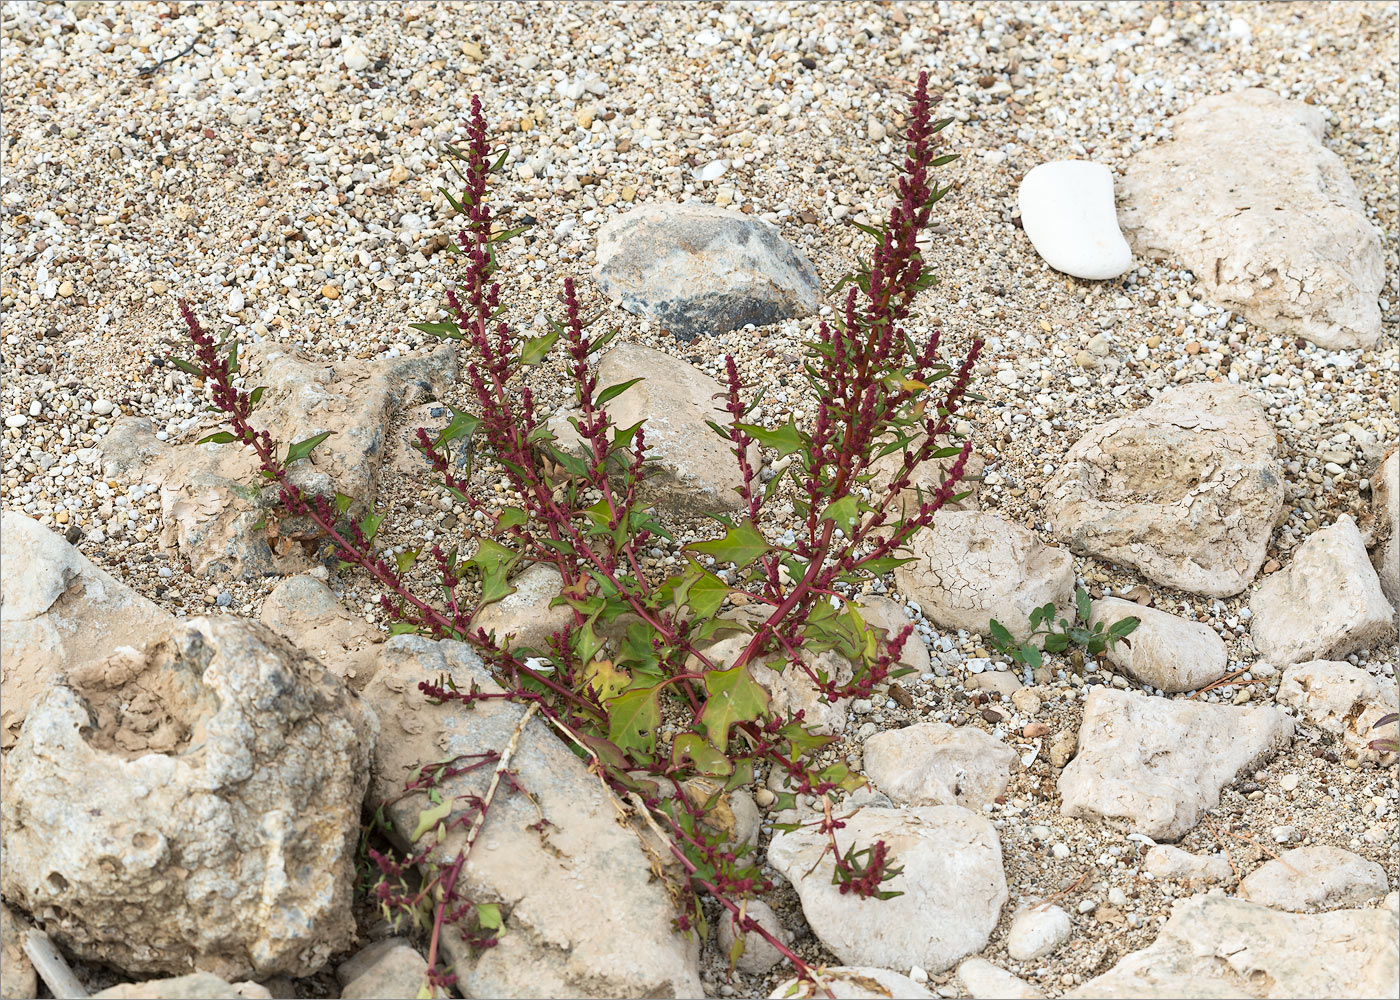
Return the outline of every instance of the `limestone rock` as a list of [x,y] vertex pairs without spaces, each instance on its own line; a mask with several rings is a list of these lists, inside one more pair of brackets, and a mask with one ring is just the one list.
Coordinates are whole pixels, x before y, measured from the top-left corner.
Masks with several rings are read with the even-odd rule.
[[1063,770],[1058,783],[1064,815],[1086,818],[1123,820],[1131,830],[1157,840],[1177,840],[1194,826],[1202,813],[1218,803],[1220,790],[1240,774],[1266,760],[1292,739],[1294,720],[1272,707],[1238,708],[1233,706],[1170,700],[1097,686],[1086,699],[1075,759]]
[[494,635],[499,643],[514,634],[513,647],[524,647],[540,651],[547,650],[550,636],[566,627],[572,619],[572,611],[568,606],[550,607],[550,602],[561,594],[562,579],[557,569],[545,564],[534,564],[518,574],[509,581],[515,592],[481,609],[474,620],[475,625]]
[[965,959],[957,966],[957,975],[963,986],[975,1000],[1041,1000],[1044,994],[1020,978],[980,957]]
[[1004,743],[976,727],[955,727],[941,723],[918,723],[901,729],[878,732],[864,741],[864,773],[897,804],[920,806],[955,804],[977,810],[1004,793],[1019,755]]
[[1392,449],[1381,465],[1372,482],[1372,496],[1373,516],[1376,528],[1370,548],[1372,564],[1376,570],[1384,593],[1393,605],[1400,609],[1400,451]]
[[1032,961],[1051,954],[1067,941],[1072,931],[1072,926],[1069,914],[1058,905],[1035,906],[1019,911],[1015,916],[1007,933],[1006,943],[1009,956],[1014,960],[1020,962]]
[[[956,458],[950,457],[942,459],[930,459],[918,465],[910,476],[909,484],[899,493],[897,510],[908,517],[916,516],[921,502],[929,500],[943,484]],[[954,495],[965,493],[970,494],[961,501],[945,503],[941,511],[969,510],[980,510],[977,494],[986,461],[974,450],[965,464],[965,476],[954,486]],[[902,469],[904,461],[902,452],[896,451],[875,460],[871,467],[874,476],[870,484],[871,493],[878,497],[887,493],[895,475]],[[909,443],[911,451],[921,446],[924,439],[922,434]]]
[[[905,975],[881,968],[839,966],[827,968],[823,983],[837,1000],[889,1000],[894,997],[903,1000],[933,1000],[935,995]],[[777,987],[770,995],[771,1000],[808,1000],[829,995],[808,982],[788,980]]]
[[896,585],[907,598],[918,602],[926,618],[946,628],[962,628],[986,634],[990,619],[996,619],[1020,642],[1030,635],[1029,612],[1049,602],[1068,611],[1074,588],[1073,564],[1069,552],[1043,545],[1029,530],[989,513],[952,511],[941,515],[911,542],[913,561],[895,569]]
[[57,672],[76,667],[106,655],[122,645],[139,644],[174,621],[173,617],[93,564],[59,536],[21,513],[6,511],[0,514],[0,560],[5,568],[0,578],[0,748],[13,747],[29,708]]
[[1345,907],[1359,907],[1386,894],[1389,888],[1383,867],[1351,852],[1328,846],[1318,845],[1289,850],[1276,859],[1268,861],[1243,879],[1238,888],[1238,896],[1271,908],[1292,911],[1330,910]]
[[1242,387],[1204,383],[1166,389],[1153,404],[1099,426],[1075,443],[1046,488],[1046,512],[1055,532],[1078,552],[1131,567],[1157,582],[1205,596],[1231,596],[1246,588],[1264,562],[1268,540],[1284,499],[1276,437],[1258,400]]
[[1204,286],[1208,298],[1282,337],[1300,336],[1332,350],[1376,345],[1381,330],[1378,297],[1386,277],[1381,244],[1342,160],[1323,145],[1324,119],[1322,110],[1257,88],[1208,97],[1172,120],[1173,140],[1144,148],[1130,159],[1120,188],[1121,220],[1139,257],[1168,256],[1182,261]]
[[[712,431],[707,420],[727,427],[730,417],[715,394],[723,393],[720,384],[701,371],[668,354],[636,344],[622,343],[609,350],[596,367],[599,389],[638,378],[643,379],[605,405],[615,426],[626,428],[642,422],[649,466],[640,491],[644,500],[682,513],[699,514],[741,510],[745,507],[736,490],[743,481],[730,444]],[[548,423],[556,437],[557,447],[583,451],[583,442],[568,420],[572,411],[560,411]],[[758,447],[752,444],[747,455],[752,467],[758,468]]]
[[326,583],[313,577],[301,575],[289,578],[278,585],[264,600],[259,619],[275,632],[313,656],[356,691],[362,690],[372,677],[378,662],[378,645],[384,641],[384,634],[362,617],[353,614],[344,607]]
[[1394,722],[1378,729],[1376,725],[1380,718],[1400,710],[1400,696],[1393,681],[1383,681],[1364,670],[1345,662],[1317,660],[1294,665],[1285,671],[1277,695],[1278,703],[1296,709],[1311,723],[1326,732],[1341,738],[1352,752],[1362,758],[1373,760],[1380,756],[1367,745],[1374,740],[1396,736],[1397,727]]
[[886,889],[902,891],[903,895],[883,900],[842,894],[832,882],[834,863],[826,849],[827,838],[811,827],[775,834],[768,849],[768,862],[794,884],[811,930],[842,962],[899,968],[917,965],[935,974],[985,947],[1007,897],[999,840],[992,824],[982,816],[958,806],[932,806],[904,809],[865,807],[849,818],[840,834],[845,844],[868,846],[883,839],[901,873],[885,884]]
[[1125,640],[1116,642],[1108,652],[1109,661],[1130,677],[1168,693],[1197,689],[1227,673],[1228,656],[1224,641],[1209,626],[1127,600],[1109,597],[1094,601],[1091,606],[1090,625],[1102,622],[1105,630],[1124,618],[1137,617],[1141,622]]
[[818,278],[804,255],[785,241],[771,223],[711,205],[688,203],[640,206],[608,222],[599,230],[595,276],[606,295],[626,310],[647,317],[684,341],[753,324],[760,326],[816,311],[819,292]]
[[196,973],[170,978],[118,985],[94,994],[94,1000],[244,1000],[244,995],[223,979],[206,972]]
[[[326,431],[331,434],[311,455],[291,466],[291,480],[309,493],[329,497],[338,492],[353,497],[352,515],[373,501],[394,415],[424,398],[436,398],[456,376],[456,349],[449,344],[428,355],[368,362],[305,361],[288,348],[271,343],[246,347],[240,359],[248,385],[266,385],[266,392],[251,416],[254,427],[267,430],[282,449]],[[188,559],[199,576],[255,578],[310,569],[299,542],[315,537],[309,525],[296,518],[267,521],[266,514],[277,507],[277,486],[259,487],[258,461],[250,449],[234,445],[174,444],[158,441],[149,420],[128,418],[116,422],[108,435],[99,442],[105,477],[159,484],[162,523],[161,544]],[[207,435],[210,426],[189,432],[191,443]]]
[[37,701],[8,760],[3,802],[3,893],[43,921],[47,933],[79,956],[133,971],[183,973],[197,968],[233,979],[251,975],[310,975],[352,940],[355,925],[351,910],[362,802],[377,729],[375,717],[339,680],[261,625],[223,617],[180,622],[140,651],[129,648],[68,672]]
[[25,935],[27,927],[19,917],[15,915],[8,905],[0,904],[0,999],[5,1000],[28,1000],[37,996],[37,978],[34,966],[23,949]]
[[[661,883],[652,880],[648,860],[635,836],[617,822],[618,811],[584,763],[538,718],[524,727],[511,767],[538,805],[519,795],[499,794],[460,878],[472,900],[500,903],[507,919],[496,946],[474,956],[456,935],[446,935],[444,946],[466,996],[700,997],[696,946],[673,931],[674,909]],[[373,798],[377,802],[398,794],[423,765],[507,745],[525,708],[503,700],[480,703],[469,713],[453,705],[431,705],[416,690],[417,681],[449,675],[462,690],[475,683],[488,692],[499,689],[480,660],[466,644],[403,635],[384,644],[381,667],[364,695],[386,722],[376,762]],[[415,827],[426,800],[422,795],[399,799],[387,808],[388,819],[405,839]],[[483,794],[490,777],[489,768],[450,779],[444,795]],[[433,852],[442,861],[455,856],[464,832],[455,829]],[[542,814],[550,825],[544,838],[535,830]]]
[[[868,625],[883,629],[887,640],[892,640],[905,626],[913,624],[907,616],[903,607],[889,598],[872,595],[862,595],[859,610]],[[920,673],[928,671],[931,661],[927,646],[917,630],[912,630],[901,647],[898,663]]]
[[[748,931],[743,934],[744,950],[735,963],[736,970],[751,975],[763,975],[784,960],[783,954],[756,932]],[[746,915],[757,922],[770,934],[786,945],[791,945],[791,936],[773,909],[765,902],[756,899],[747,902]],[[734,924],[726,912],[719,917],[716,933],[720,954],[728,956],[736,938]]]
[[1157,845],[1149,849],[1143,860],[1143,869],[1157,878],[1178,880],[1191,885],[1212,882],[1225,883],[1234,875],[1230,863],[1224,854],[1196,855],[1170,845]]
[[[771,710],[778,714],[789,715],[802,710],[804,725],[815,734],[824,736],[839,735],[845,728],[849,718],[851,698],[830,701],[818,688],[805,671],[789,663],[781,656],[766,662],[750,662],[750,671],[754,679],[769,692]],[[852,664],[834,651],[828,650],[806,658],[807,665],[815,672],[823,672],[837,684],[848,684],[854,676]],[[752,635],[740,634],[725,637],[704,648],[705,655],[717,668],[728,669],[750,642]]]
[[1101,280],[1116,278],[1132,266],[1132,254],[1120,230],[1115,212],[1112,174],[1106,165],[1085,161],[1056,161],[1037,165],[1026,174],[1018,189],[1018,205],[1024,231],[1039,255],[1056,270],[1084,279]]
[[1343,910],[1317,915],[1293,915],[1211,892],[1175,902],[1171,916],[1151,946],[1123,957],[1113,969],[1065,995],[1071,998],[1169,1000],[1186,997],[1395,997],[1400,969],[1395,942],[1400,929],[1395,913],[1385,909]]
[[414,1000],[420,995],[428,968],[426,960],[409,942],[401,938],[388,938],[368,946],[337,968],[336,975],[342,986],[341,1000]]
[[1354,520],[1343,514],[1335,523],[1312,534],[1293,554],[1292,562],[1284,571],[1267,576],[1249,602],[1252,616],[1251,634],[1260,653],[1280,666],[1310,659],[1340,658],[1353,651],[1371,647],[1395,635],[1395,610],[1385,597]]

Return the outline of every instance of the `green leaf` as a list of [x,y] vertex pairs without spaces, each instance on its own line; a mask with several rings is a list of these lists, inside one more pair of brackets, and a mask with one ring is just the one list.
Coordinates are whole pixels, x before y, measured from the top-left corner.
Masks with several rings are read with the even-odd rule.
[[655,746],[655,731],[661,722],[656,686],[626,692],[608,702],[609,728],[609,739],[623,754],[632,748],[650,756]]
[[994,619],[989,624],[990,636],[992,640],[1001,651],[1005,651],[1011,647],[1014,643],[1013,635],[1007,629]]
[[429,831],[436,827],[440,822],[450,815],[453,805],[453,800],[449,798],[420,812],[418,822],[410,839],[410,843],[415,843]]
[[348,495],[341,493],[337,493],[335,497],[336,509],[338,515],[344,515],[354,503],[354,498]]
[[371,511],[362,518],[358,524],[359,529],[363,532],[367,540],[372,541],[385,517],[385,514],[376,514]]
[[600,407],[618,396],[637,383],[644,380],[641,376],[630,380],[607,387],[597,396],[594,405]]
[[1025,664],[1033,669],[1039,668],[1042,664],[1042,658],[1041,651],[1032,644],[1028,644],[1022,647],[1022,659]]
[[462,335],[460,327],[455,322],[439,322],[435,323],[424,323],[410,324],[410,328],[415,329],[433,336],[445,337],[451,339],[461,339]]
[[404,622],[393,623],[389,628],[389,637],[405,634],[416,633],[419,626]]
[[481,604],[486,605],[498,601],[515,592],[515,588],[510,586],[507,581],[509,573],[520,557],[512,550],[489,539],[483,538],[479,540],[477,550],[470,562],[481,570],[482,578],[482,589]]
[[1045,636],[1044,649],[1048,652],[1062,652],[1069,647],[1069,636],[1063,633],[1058,633]]
[[539,364],[552,348],[559,336],[559,331],[556,329],[539,337],[526,340],[522,346],[520,363],[525,366],[531,366]]
[[413,565],[418,557],[419,551],[415,549],[402,552],[396,554],[396,565],[400,575],[406,573]]
[[887,573],[900,566],[915,561],[915,558],[881,557],[861,561],[858,567],[876,575]]
[[787,423],[775,429],[768,429],[750,424],[739,424],[739,429],[746,433],[764,447],[777,449],[781,458],[802,449],[806,443],[790,417]]
[[692,563],[686,569],[675,586],[672,600],[676,607],[688,606],[694,617],[703,620],[711,619],[731,589],[717,577]]
[[846,495],[828,505],[821,515],[821,520],[830,520],[847,535],[860,518],[859,501],[853,495]]
[[327,431],[289,446],[285,462],[289,464],[306,457],[321,443],[331,436],[331,432]]
[[252,390],[249,396],[250,405],[255,406],[258,404],[267,387],[265,386],[261,386]]
[[492,930],[500,930],[503,926],[503,921],[498,904],[491,903],[475,904],[478,925],[483,929]]
[[528,519],[525,512],[516,508],[507,508],[502,511],[497,520],[496,530],[504,531],[510,528],[526,524]]
[[710,671],[705,674],[705,684],[707,699],[700,718],[710,742],[720,749],[727,746],[730,728],[737,722],[757,720],[766,712],[769,699],[767,691],[755,681],[744,663],[725,671]]
[[219,444],[231,443],[239,440],[238,436],[230,432],[224,431],[209,434],[195,443],[201,445],[206,443]]
[[166,360],[176,368],[188,374],[199,378],[203,378],[203,372],[198,366],[183,359],[174,357],[170,357]]
[[1136,617],[1129,617],[1120,620],[1112,625],[1109,629],[1109,633],[1117,638],[1122,638],[1133,632],[1138,626],[1141,620]]
[[1089,594],[1084,589],[1077,589],[1075,594],[1076,610],[1079,618],[1086,622],[1090,619],[1091,601]]
[[678,768],[686,758],[692,761],[698,773],[708,776],[721,777],[727,776],[733,771],[733,765],[725,753],[717,749],[699,734],[693,733],[684,733],[675,738],[672,749],[672,766]]
[[723,538],[688,545],[685,550],[713,556],[719,562],[732,563],[741,568],[750,564],[771,549],[752,521],[730,527]]

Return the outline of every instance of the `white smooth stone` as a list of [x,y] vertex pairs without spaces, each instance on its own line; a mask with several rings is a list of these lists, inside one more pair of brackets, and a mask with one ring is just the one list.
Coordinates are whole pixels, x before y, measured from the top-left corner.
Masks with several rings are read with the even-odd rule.
[[1024,231],[1041,257],[1055,269],[1079,278],[1101,280],[1118,277],[1132,266],[1132,255],[1119,227],[1115,211],[1112,176],[1107,166],[1087,161],[1056,161],[1035,166],[1023,179],[1018,192],[1018,202]]

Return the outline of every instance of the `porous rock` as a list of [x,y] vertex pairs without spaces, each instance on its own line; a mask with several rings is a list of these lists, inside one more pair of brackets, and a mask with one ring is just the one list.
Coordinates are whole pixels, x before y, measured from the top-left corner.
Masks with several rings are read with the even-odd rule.
[[122,984],[101,991],[93,995],[95,1000],[244,1000],[246,994],[240,993],[233,985],[218,977],[205,971],[177,977]]
[[1290,566],[1265,578],[1249,602],[1252,615],[1251,635],[1259,651],[1274,664],[1283,665],[1314,659],[1334,659],[1385,641],[1395,635],[1395,610],[1384,594],[1358,528],[1350,516],[1343,515],[1331,525],[1315,532],[1294,551]]
[[1386,894],[1389,888],[1385,871],[1381,866],[1346,850],[1324,845],[1317,845],[1292,849],[1265,863],[1241,880],[1238,890],[1239,897],[1273,908],[1290,911],[1330,910],[1346,907],[1359,907]]
[[79,666],[106,655],[122,645],[139,644],[174,621],[173,617],[92,563],[59,536],[21,513],[6,511],[0,514],[0,561],[5,565],[0,580],[0,748],[13,747],[29,708],[57,672]]
[[978,810],[1005,791],[1018,756],[1010,747],[981,729],[926,722],[877,733],[864,741],[863,771],[895,804],[921,806],[955,804]]
[[859,611],[867,624],[883,630],[885,639],[890,642],[905,626],[911,626],[911,631],[901,647],[897,662],[919,673],[924,673],[929,669],[931,661],[927,646],[917,630],[906,614],[904,607],[889,598],[872,595],[863,595],[860,600]]
[[1375,760],[1380,755],[1368,745],[1373,740],[1397,737],[1397,728],[1395,722],[1376,728],[1380,719],[1400,710],[1400,694],[1392,681],[1384,681],[1349,663],[1336,661],[1316,660],[1290,666],[1284,673],[1277,695],[1278,703],[1295,709],[1309,722],[1325,732],[1341,738],[1352,753],[1364,759]]
[[1046,488],[1046,511],[1054,532],[1081,553],[1135,568],[1151,580],[1195,594],[1219,597],[1240,593],[1264,563],[1268,541],[1284,498],[1276,436],[1259,401],[1242,387],[1204,383],[1170,388],[1148,406],[1095,428],[1073,445]]
[[1139,257],[1173,257],[1191,269],[1211,302],[1239,313],[1275,335],[1304,338],[1329,349],[1372,347],[1380,336],[1379,296],[1386,275],[1380,241],[1342,159],[1323,145],[1323,110],[1255,87],[1206,98],[1172,120],[1172,140],[1147,147],[1129,160],[1120,188],[1121,220]]
[[884,900],[841,893],[833,881],[834,864],[826,835],[807,827],[774,835],[768,850],[768,862],[794,884],[809,926],[821,941],[845,963],[894,968],[922,967],[933,974],[949,968],[962,958],[984,948],[1008,896],[996,828],[983,816],[955,805],[901,809],[864,807],[848,819],[840,834],[846,844],[865,848],[883,839],[895,864],[904,870],[882,886],[904,894]]
[[968,511],[951,511],[938,516],[930,527],[916,535],[909,549],[914,561],[896,568],[895,579],[902,594],[918,603],[925,617],[943,627],[987,633],[990,619],[996,619],[1020,642],[1030,637],[1029,612],[1048,603],[1068,610],[1074,587],[1073,561],[1067,551],[1043,545],[1033,533],[994,514]]
[[1184,997],[1394,997],[1400,969],[1395,943],[1400,927],[1395,914],[1387,909],[1342,910],[1316,915],[1289,914],[1213,892],[1176,901],[1170,917],[1151,946],[1125,956],[1112,969],[1066,994],[1070,998],[1169,1000]]
[[1119,228],[1115,211],[1112,173],[1106,165],[1086,161],[1066,160],[1040,164],[1031,169],[1020,183],[1017,195],[1023,230],[1040,256],[1056,270],[1084,279],[1103,280],[1115,278],[1132,266],[1132,253]]
[[426,959],[407,940],[400,938],[388,938],[370,945],[336,968],[336,975],[341,984],[341,1000],[413,1000],[419,996],[428,970]]
[[179,622],[140,651],[128,648],[68,672],[37,701],[8,760],[3,802],[3,893],[42,920],[49,935],[79,956],[138,972],[187,973],[197,968],[232,980],[249,976],[310,975],[354,938],[352,902],[361,807],[378,724],[370,711],[338,679],[262,625],[222,617]]
[[628,311],[648,318],[683,340],[723,332],[750,324],[760,326],[816,311],[820,284],[807,258],[784,240],[772,223],[714,206],[688,203],[639,206],[607,223],[599,231],[595,276],[606,295]]
[[[289,479],[308,493],[332,499],[338,493],[352,498],[351,515],[357,515],[373,502],[395,414],[425,398],[436,398],[456,376],[456,349],[448,344],[431,354],[366,362],[306,361],[288,347],[267,343],[248,346],[240,355],[246,382],[267,387],[251,418],[254,427],[267,430],[282,449],[327,431],[331,434],[306,458],[292,464]],[[307,571],[311,565],[299,543],[316,538],[314,527],[300,518],[268,518],[278,506],[278,486],[259,486],[259,461],[251,449],[232,444],[196,444],[211,428],[192,430],[189,444],[159,441],[149,420],[124,417],[99,443],[106,478],[158,484],[162,526],[159,544],[189,560],[198,576],[248,578]]]
[[1114,642],[1107,652],[1109,661],[1126,675],[1168,693],[1197,689],[1227,673],[1228,655],[1224,642],[1210,626],[1123,599],[1109,597],[1094,601],[1091,606],[1090,625],[1102,624],[1105,631],[1124,618],[1137,617],[1140,624],[1123,640]]
[[356,691],[361,691],[371,678],[378,662],[378,645],[384,641],[384,634],[361,616],[352,614],[337,598],[326,583],[311,576],[299,575],[283,581],[264,600],[259,619],[274,631],[313,656]]
[[1221,789],[1243,772],[1268,759],[1293,737],[1294,720],[1273,707],[1244,708],[1191,701],[1175,701],[1099,686],[1086,697],[1076,756],[1065,768],[1058,781],[1064,816],[1123,821],[1131,830],[1157,840],[1177,840],[1196,825],[1202,813],[1218,803]]
[[[618,809],[586,766],[540,719],[531,719],[522,730],[510,770],[533,799],[503,791],[496,798],[460,877],[463,890],[474,901],[499,903],[506,918],[496,946],[475,954],[455,935],[446,935],[442,943],[464,993],[471,996],[548,997],[692,997],[701,995],[694,939],[687,941],[673,930],[674,909],[661,883],[652,880],[649,861],[636,837],[618,822]],[[466,644],[403,635],[384,644],[381,666],[364,695],[386,722],[376,762],[372,801],[396,797],[424,765],[507,746],[526,708],[504,700],[486,701],[465,712],[458,705],[431,705],[416,688],[418,681],[451,677],[460,690],[500,691],[478,656]],[[428,800],[421,794],[397,799],[386,807],[387,817],[401,838],[409,839]],[[447,779],[443,796],[484,795],[490,776],[489,768]],[[466,833],[456,828],[432,849],[438,862],[454,858]]]

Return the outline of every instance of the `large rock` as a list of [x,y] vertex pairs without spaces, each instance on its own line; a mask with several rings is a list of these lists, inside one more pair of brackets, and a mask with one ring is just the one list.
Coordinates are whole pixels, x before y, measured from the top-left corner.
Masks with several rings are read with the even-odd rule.
[[35,705],[9,758],[3,802],[3,894],[34,914],[52,937],[80,956],[138,972],[187,973],[196,969],[229,978],[310,975],[353,940],[355,925],[351,909],[361,809],[377,728],[375,717],[338,679],[262,625],[225,618],[198,618],[176,625],[139,652],[130,648],[68,672]]
[[[307,361],[286,347],[270,343],[248,346],[241,354],[245,383],[267,388],[251,419],[255,427],[267,430],[281,449],[327,431],[331,436],[290,469],[292,481],[310,493],[331,498],[338,492],[354,499],[349,513],[357,516],[374,498],[394,416],[424,398],[436,398],[456,377],[456,349],[449,344],[428,355],[364,362]],[[200,576],[252,578],[303,571],[311,566],[299,543],[316,538],[311,526],[300,519],[268,519],[278,506],[276,486],[259,487],[258,461],[250,449],[235,445],[170,444],[157,439],[149,420],[129,418],[118,421],[99,445],[107,478],[159,485],[162,523],[161,545],[178,551]],[[190,443],[203,438],[211,427],[190,431]]]
[[1322,144],[1325,117],[1320,109],[1256,88],[1206,98],[1172,121],[1173,140],[1146,148],[1129,160],[1120,189],[1120,218],[1139,257],[1168,256],[1184,262],[1202,283],[1210,300],[1283,337],[1300,336],[1331,349],[1376,345],[1380,330],[1379,296],[1386,272],[1380,242],[1342,160]]
[[[717,396],[723,391],[719,383],[694,367],[668,354],[638,345],[623,343],[611,348],[596,367],[600,389],[635,379],[643,379],[605,405],[614,425],[624,429],[643,421],[648,467],[640,492],[644,500],[682,513],[699,514],[746,509],[736,490],[743,482],[731,443],[715,434],[708,420],[727,427],[730,417]],[[577,431],[569,422],[575,411],[562,411],[550,419],[549,428],[555,434],[558,446],[587,454]],[[757,480],[758,448],[751,444],[747,457],[755,472],[754,489],[762,489]]]
[[[510,769],[531,798],[502,789],[490,809],[478,841],[460,875],[465,893],[477,902],[497,902],[507,917],[496,946],[474,955],[456,934],[444,935],[443,946],[465,995],[512,997],[700,997],[695,944],[673,931],[674,909],[662,883],[652,880],[648,858],[595,777],[543,721],[534,718],[524,728]],[[507,701],[486,701],[467,711],[457,704],[433,705],[416,689],[417,682],[450,676],[460,689],[500,690],[477,655],[465,644],[400,635],[384,645],[381,667],[364,694],[386,722],[375,767],[374,800],[397,797],[423,765],[506,747],[525,708]],[[401,838],[410,837],[428,800],[422,794],[394,799],[385,811]],[[443,796],[483,795],[491,775],[488,767],[447,780]],[[456,827],[433,850],[433,858],[442,862],[455,858],[466,832]],[[540,816],[548,823],[546,834],[539,831]]]
[[1343,514],[1335,523],[1312,534],[1294,553],[1289,567],[1266,578],[1249,601],[1252,618],[1251,635],[1258,650],[1278,666],[1313,659],[1335,659],[1359,649],[1371,648],[1395,635],[1395,611],[1383,593],[1375,569],[1371,565],[1360,533],[1351,517]]
[[[736,970],[751,975],[763,975],[785,959],[783,954],[756,931],[745,931],[743,935],[743,951],[734,963]],[[762,928],[786,946],[791,944],[791,936],[774,910],[759,898],[746,902],[746,915],[757,922]],[[729,956],[736,941],[734,921],[727,911],[719,915],[716,936],[721,955]]]
[[1018,912],[1013,919],[1005,940],[1009,956],[1014,960],[1020,962],[1032,961],[1051,954],[1069,939],[1072,929],[1071,919],[1066,911],[1058,906],[1041,904]]
[[986,818],[956,805],[903,809],[867,807],[856,812],[837,835],[842,847],[868,848],[882,839],[890,850],[891,864],[904,870],[882,886],[904,894],[885,900],[841,893],[833,881],[834,864],[826,835],[808,827],[774,835],[768,850],[768,862],[794,884],[810,929],[841,961],[849,964],[908,969],[916,964],[933,974],[984,948],[1007,898],[999,839],[993,826]]
[[1243,590],[1261,567],[1284,493],[1275,435],[1258,400],[1242,387],[1204,383],[1168,389],[1152,404],[1092,430],[1072,446],[1047,487],[1047,514],[1055,532],[1078,552],[1132,567],[1157,582],[1205,596],[1230,596]]
[[1112,175],[1107,166],[1098,163],[1071,160],[1041,163],[1026,174],[1017,191],[1023,230],[1040,256],[1055,269],[1077,277],[1093,280],[1114,279],[1132,266],[1132,254],[1120,230],[1115,213]]
[[765,221],[709,205],[690,203],[640,206],[608,222],[599,231],[595,276],[605,293],[628,311],[647,317],[683,340],[753,324],[760,326],[816,311],[820,285],[809,261],[782,238],[776,227]]
[[1277,695],[1277,703],[1297,709],[1306,720],[1324,731],[1340,738],[1353,753],[1365,759],[1375,759],[1380,755],[1369,747],[1370,741],[1398,735],[1394,722],[1377,729],[1376,724],[1382,718],[1400,710],[1400,696],[1393,681],[1383,681],[1364,670],[1345,662],[1318,660],[1294,665],[1285,671]]
[[1044,994],[1020,978],[980,957],[965,959],[957,967],[958,978],[973,1000],[1042,1000]]
[[780,984],[770,995],[771,1000],[811,1000],[815,998],[833,997],[837,1000],[889,1000],[894,997],[903,1000],[933,1000],[935,995],[905,975],[881,968],[837,966],[826,968],[821,977],[825,991],[809,981],[788,980]]
[[1202,813],[1218,804],[1222,787],[1269,758],[1292,738],[1294,720],[1272,707],[1245,708],[1189,701],[1175,701],[1099,686],[1086,699],[1075,758],[1062,772],[1058,784],[1065,816],[1124,821],[1131,830],[1157,840],[1177,840],[1195,826]]
[[239,992],[237,988],[219,977],[206,972],[200,972],[182,976],[117,985],[94,994],[94,1000],[245,1000],[245,994]]
[[1143,870],[1156,878],[1177,880],[1193,886],[1210,882],[1224,883],[1232,877],[1233,873],[1230,860],[1225,854],[1196,855],[1171,845],[1162,844],[1153,846],[1143,858]]
[[553,634],[566,628],[572,620],[573,610],[566,605],[550,607],[550,602],[560,596],[563,584],[559,571],[551,565],[540,563],[529,567],[510,579],[510,585],[516,590],[501,600],[481,608],[473,620],[474,627],[484,628],[500,644],[506,644],[508,637],[515,637],[509,641],[510,648],[529,648],[541,652],[548,651],[548,641]]
[[[751,676],[769,693],[769,709],[778,716],[790,716],[802,711],[804,726],[814,734],[824,736],[839,735],[847,726],[852,698],[830,700],[816,685],[806,671],[792,664],[784,656],[774,656],[760,661],[750,661]],[[850,683],[854,675],[853,665],[833,649],[806,656],[804,661],[812,671],[826,676],[840,686]],[[704,655],[716,669],[728,669],[753,639],[748,633],[724,637],[703,648]]]
[[0,559],[5,569],[0,578],[0,748],[13,747],[31,703],[47,688],[51,676],[109,654],[120,645],[141,644],[174,621],[173,617],[93,564],[59,536],[19,512],[7,511],[0,515]]
[[1322,910],[1361,906],[1386,894],[1389,888],[1383,867],[1351,852],[1328,846],[1310,846],[1289,850],[1276,859],[1268,861],[1243,879],[1238,888],[1239,897],[1273,908],[1291,911]]
[[1369,546],[1372,564],[1376,570],[1384,593],[1394,606],[1400,609],[1400,451],[1392,449],[1381,465],[1372,481],[1372,499],[1374,530],[1373,538]]
[[354,615],[339,601],[326,583],[313,577],[303,575],[289,578],[277,586],[264,601],[259,620],[279,634],[315,657],[355,690],[360,691],[368,684],[378,663],[378,645],[384,641],[384,634],[361,616]]
[[955,727],[941,723],[918,723],[901,729],[879,732],[864,741],[863,772],[896,804],[920,806],[955,804],[978,810],[1004,793],[1018,756],[1009,746],[976,727]]
[[428,969],[426,958],[404,938],[387,938],[367,947],[336,968],[336,975],[341,984],[340,1000],[411,1000],[420,996]]
[[1132,678],[1168,693],[1197,689],[1223,676],[1227,670],[1228,656],[1224,641],[1209,626],[1127,600],[1109,597],[1094,601],[1091,606],[1090,624],[1103,624],[1105,630],[1124,618],[1137,617],[1141,621],[1127,638],[1114,643],[1107,654],[1111,663]]
[[1113,969],[1065,995],[1072,998],[1170,1000],[1181,998],[1396,997],[1400,965],[1397,961],[1396,937],[1400,930],[1395,914],[1388,909],[1344,910],[1318,915],[1289,915],[1249,902],[1212,893],[1176,901],[1169,919],[1151,946],[1123,957]]
[[1074,569],[1069,552],[1043,545],[1033,533],[992,513],[952,511],[939,515],[930,527],[916,535],[910,547],[914,561],[896,568],[895,579],[902,594],[920,605],[925,618],[947,628],[959,628],[986,634],[990,619],[996,619],[1020,642],[1030,637],[1029,613],[1049,602],[1068,614],[1074,589]]

